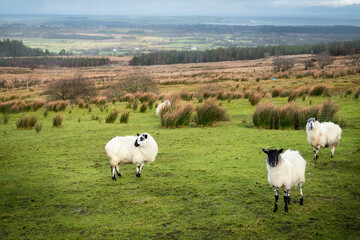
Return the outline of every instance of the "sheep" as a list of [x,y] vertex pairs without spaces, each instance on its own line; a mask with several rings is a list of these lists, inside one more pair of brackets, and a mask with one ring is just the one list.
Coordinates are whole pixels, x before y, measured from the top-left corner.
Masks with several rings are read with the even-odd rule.
[[316,118],[311,118],[307,120],[306,130],[307,134],[307,140],[309,144],[313,147],[314,151],[314,160],[319,158],[318,154],[320,148],[331,147],[331,158],[334,158],[335,147],[338,146],[341,138],[342,129],[338,125],[331,122],[325,122],[319,123]]
[[166,106],[170,106],[171,104],[169,100],[165,100],[157,106],[156,111],[156,117],[158,117],[161,113],[161,112]]
[[111,167],[112,179],[116,181],[115,173],[115,169],[118,176],[121,177],[119,169],[119,164],[136,164],[136,176],[140,178],[141,171],[143,166],[145,162],[154,162],[158,151],[158,146],[155,140],[150,134],[146,133],[138,134],[136,136],[114,137],[106,144],[105,148]]
[[267,159],[268,181],[270,185],[274,188],[275,194],[275,206],[273,212],[277,212],[278,208],[279,190],[282,186],[284,189],[284,193],[285,211],[288,212],[288,204],[290,204],[290,196],[291,190],[294,186],[299,185],[300,191],[300,205],[303,205],[303,198],[302,185],[305,181],[305,175],[306,161],[302,157],[298,151],[287,149],[283,154],[279,154],[284,150],[282,149],[262,149],[267,155]]

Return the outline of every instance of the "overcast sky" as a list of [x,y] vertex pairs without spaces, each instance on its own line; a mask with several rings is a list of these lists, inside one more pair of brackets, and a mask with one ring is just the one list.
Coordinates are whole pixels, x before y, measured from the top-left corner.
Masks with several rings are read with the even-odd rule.
[[0,0],[0,14],[75,14],[88,15],[144,15],[175,16],[191,15],[234,16],[325,16],[360,17],[360,0],[55,0]]

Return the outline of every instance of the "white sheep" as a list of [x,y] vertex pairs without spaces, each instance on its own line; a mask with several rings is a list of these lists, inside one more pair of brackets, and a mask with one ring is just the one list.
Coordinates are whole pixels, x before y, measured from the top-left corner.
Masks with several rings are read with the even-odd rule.
[[341,138],[342,129],[338,125],[331,122],[325,122],[319,123],[316,118],[311,118],[307,120],[306,130],[307,134],[307,140],[309,144],[313,147],[314,151],[314,160],[319,159],[318,153],[320,148],[331,147],[331,158],[333,158],[336,146],[338,146]]
[[170,106],[171,104],[169,100],[165,100],[157,106],[156,111],[156,117],[158,117],[161,113],[161,112],[166,106]]
[[288,212],[288,204],[290,204],[290,197],[291,189],[295,186],[299,185],[300,191],[300,205],[303,205],[303,198],[302,185],[305,181],[305,175],[306,161],[302,157],[298,151],[287,149],[283,154],[279,154],[284,150],[282,149],[262,149],[267,155],[267,159],[268,181],[270,185],[274,188],[275,194],[275,207],[273,211],[276,212],[278,208],[279,190],[282,186],[284,189],[284,193],[285,211]]
[[136,164],[136,176],[140,178],[141,171],[143,166],[145,162],[154,162],[155,159],[158,152],[158,146],[155,140],[150,134],[146,133],[142,133],[137,136],[129,136],[121,137],[117,136],[112,139],[106,144],[105,148],[111,167],[112,179],[116,181],[115,174],[115,168],[117,173],[120,178],[121,176],[119,169],[119,164]]

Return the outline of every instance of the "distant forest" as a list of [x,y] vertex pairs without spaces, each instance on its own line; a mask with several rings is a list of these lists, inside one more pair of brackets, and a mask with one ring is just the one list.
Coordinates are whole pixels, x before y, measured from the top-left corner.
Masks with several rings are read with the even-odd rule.
[[135,56],[128,62],[132,65],[158,65],[167,64],[190,63],[215,62],[222,61],[247,60],[259,59],[270,56],[285,55],[308,54],[319,54],[327,51],[330,56],[339,56],[355,54],[360,54],[360,40],[354,40],[352,41],[339,41],[335,42],[310,45],[291,45],[269,46],[247,47],[239,47],[219,48],[202,51],[178,51],[174,50],[170,51],[159,51]]
[[35,56],[44,56],[51,55],[51,53],[47,50],[43,51],[42,49],[38,48],[31,48],[24,45],[22,41],[17,40],[13,40],[5,39],[2,42],[0,39],[0,57],[14,57]]

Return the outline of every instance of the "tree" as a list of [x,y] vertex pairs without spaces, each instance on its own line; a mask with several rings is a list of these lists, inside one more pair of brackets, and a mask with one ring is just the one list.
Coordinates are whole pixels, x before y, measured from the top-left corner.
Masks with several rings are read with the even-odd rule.
[[96,88],[95,83],[90,80],[83,77],[81,73],[75,73],[74,77],[66,79],[67,78],[59,79],[51,81],[47,88],[47,92],[52,100],[74,100],[79,97],[79,98],[83,98],[87,99],[92,97],[96,95]]

